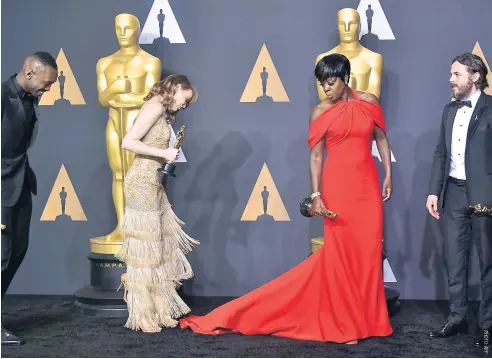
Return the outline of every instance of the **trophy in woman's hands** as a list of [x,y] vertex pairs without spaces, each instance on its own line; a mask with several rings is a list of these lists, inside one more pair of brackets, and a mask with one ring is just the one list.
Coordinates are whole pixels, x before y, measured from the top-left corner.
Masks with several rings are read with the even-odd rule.
[[[317,215],[319,214],[314,213],[311,209],[313,202],[313,200],[309,197],[305,197],[307,198],[302,199],[300,205],[300,211],[303,216],[308,217],[312,217]],[[322,211],[322,215],[326,217],[328,217],[332,219],[336,219],[337,215],[336,213],[326,209]]]
[[[176,163],[173,161],[165,160],[162,166],[162,167],[157,170],[158,172],[161,176],[161,182],[164,186],[166,185],[168,176],[176,177],[175,173],[174,172],[176,168]],[[179,150],[181,146],[181,144],[184,138],[184,134],[186,126],[182,126],[176,135],[176,141],[174,145],[174,148]]]

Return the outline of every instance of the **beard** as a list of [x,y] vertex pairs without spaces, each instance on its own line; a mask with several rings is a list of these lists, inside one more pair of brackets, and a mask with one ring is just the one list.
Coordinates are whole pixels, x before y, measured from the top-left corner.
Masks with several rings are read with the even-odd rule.
[[468,97],[470,94],[472,90],[473,83],[470,78],[467,83],[463,85],[458,85],[457,87],[453,87],[452,89],[453,95],[454,98],[458,100],[462,100]]

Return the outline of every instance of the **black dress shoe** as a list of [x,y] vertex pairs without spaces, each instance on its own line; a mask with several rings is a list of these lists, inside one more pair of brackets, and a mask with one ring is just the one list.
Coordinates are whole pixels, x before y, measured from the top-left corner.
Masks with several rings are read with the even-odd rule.
[[490,341],[491,340],[492,328],[490,329],[481,329],[475,338],[474,343],[475,346],[483,346],[487,345],[492,344]]
[[1,344],[4,345],[19,345],[24,344],[22,343],[24,342],[11,332],[6,329],[2,327],[1,330]]
[[468,334],[468,325],[466,321],[456,323],[452,323],[447,320],[441,327],[441,328],[435,331],[430,332],[428,335],[429,338],[443,338],[463,334]]

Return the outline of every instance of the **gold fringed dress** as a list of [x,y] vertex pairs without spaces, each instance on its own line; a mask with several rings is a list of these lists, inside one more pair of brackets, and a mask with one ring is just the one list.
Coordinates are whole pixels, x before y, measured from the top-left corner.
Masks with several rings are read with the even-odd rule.
[[[174,213],[164,188],[161,184],[157,170],[163,164],[163,159],[155,157],[137,154],[133,163],[125,177],[124,184],[125,206],[123,229],[125,238],[121,250],[114,256],[127,264],[127,273],[122,277],[129,315],[125,327],[135,330],[152,331],[160,331],[162,327],[175,327],[177,323],[176,319],[190,312],[190,309],[177,293],[182,280],[193,277],[193,271],[185,255],[200,243],[186,234],[182,229],[184,223]],[[164,117],[156,122],[142,140],[146,145],[162,148],[168,148],[171,134],[171,129]]]

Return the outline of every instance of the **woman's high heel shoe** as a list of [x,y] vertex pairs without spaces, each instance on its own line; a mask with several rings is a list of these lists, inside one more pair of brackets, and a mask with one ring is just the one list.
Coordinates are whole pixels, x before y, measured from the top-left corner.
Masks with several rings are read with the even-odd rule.
[[126,283],[128,279],[127,273],[123,273],[120,278],[121,278],[121,282],[117,290],[118,291],[123,287],[125,288],[123,298],[124,301],[127,302],[127,294]]

